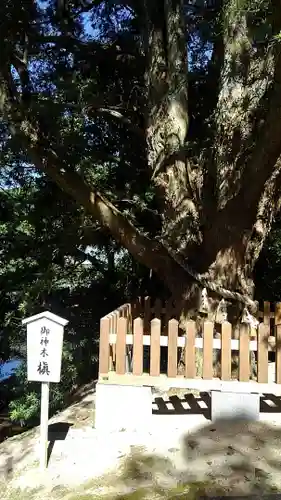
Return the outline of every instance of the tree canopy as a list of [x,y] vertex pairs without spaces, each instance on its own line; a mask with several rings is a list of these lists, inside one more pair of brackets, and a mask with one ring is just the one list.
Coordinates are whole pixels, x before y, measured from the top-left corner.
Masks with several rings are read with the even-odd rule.
[[279,206],[280,172],[279,96],[280,84],[280,9],[277,1],[218,0],[186,2],[182,0],[66,2],[9,0],[2,7],[1,103],[2,165],[4,183],[9,184],[11,176],[21,185],[32,184],[38,175],[42,180],[46,176],[80,205],[92,222],[105,230],[141,263],[151,269],[165,281],[170,291],[191,306],[197,286],[206,286],[215,294],[253,306],[253,269]]

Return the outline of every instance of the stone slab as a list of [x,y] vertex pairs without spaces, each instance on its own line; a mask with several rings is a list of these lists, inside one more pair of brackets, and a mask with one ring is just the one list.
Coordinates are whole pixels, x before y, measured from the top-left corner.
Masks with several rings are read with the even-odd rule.
[[137,429],[141,430],[150,428],[152,417],[152,392],[150,387],[130,386],[104,384],[99,382],[96,387],[96,393],[95,428],[102,431],[129,430]]
[[230,419],[236,418],[253,421],[259,420],[260,406],[260,395],[255,393],[250,394],[248,393],[241,393],[218,391],[211,391],[211,415],[212,421],[229,418]]

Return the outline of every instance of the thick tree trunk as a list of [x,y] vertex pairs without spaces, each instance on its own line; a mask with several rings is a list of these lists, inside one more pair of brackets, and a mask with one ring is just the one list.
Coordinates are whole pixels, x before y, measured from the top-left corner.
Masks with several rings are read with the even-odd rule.
[[[219,249],[215,255],[207,248],[202,248],[200,254],[198,251],[197,260],[194,255],[192,263],[193,269],[197,270],[199,276],[207,283],[215,283],[220,287],[225,289],[239,292],[247,297],[253,299],[254,295],[253,270],[256,260],[252,259],[251,264],[245,262],[246,248],[246,244],[240,243],[239,239],[227,248]],[[201,298],[203,286],[200,282],[194,280],[186,273],[182,273],[182,284],[180,285],[176,277],[170,275],[170,287],[177,299],[181,301],[182,307],[186,317],[195,319],[201,308]],[[209,306],[209,310],[203,316],[207,315],[210,320],[216,321],[217,308],[222,296],[218,293],[213,291],[207,287]],[[245,306],[242,302],[226,300],[228,307],[228,319],[234,321],[241,313]]]
[[[170,288],[180,295],[188,315],[195,314],[199,307],[200,295],[203,286],[211,288],[212,315],[223,294],[217,293],[219,288],[237,292],[249,299],[253,298],[253,270],[276,211],[280,191],[281,173],[279,156],[281,152],[281,140],[275,126],[280,109],[279,101],[281,76],[280,69],[280,47],[268,44],[256,50],[252,42],[253,33],[249,27],[246,11],[236,6],[236,2],[231,0],[225,10],[225,28],[219,48],[219,53],[214,55],[220,70],[220,88],[215,116],[216,135],[212,163],[206,165],[205,181],[202,185],[202,172],[199,168],[194,179],[191,174],[188,162],[182,155],[188,132],[188,119],[186,38],[183,17],[183,2],[179,0],[159,0],[152,2],[146,1],[147,80],[148,99],[147,132],[148,164],[163,204],[162,227],[162,241],[176,260],[187,272],[182,275],[182,285],[178,286],[173,275],[168,280]],[[272,5],[274,13],[273,33],[277,33],[281,26],[280,8],[275,0]],[[229,316],[233,321],[239,316],[242,306],[236,304]]]
[[[197,282],[192,282],[188,281],[180,287],[184,290],[181,300],[176,299],[180,309],[180,326],[183,334],[185,333],[187,319],[193,319],[196,323],[197,335],[202,335],[203,331],[203,325],[205,321],[213,321],[215,326],[214,336],[220,339],[221,327],[221,323],[227,320],[232,324],[232,338],[239,338],[240,324],[244,321],[245,305],[238,301],[222,301],[220,295],[211,291],[207,291],[207,296],[202,293],[202,286]],[[237,242],[225,249],[220,249],[214,258],[211,252],[207,249],[203,249],[194,262],[194,269],[197,265],[198,272],[204,270],[204,276],[207,281],[218,284],[228,290],[238,291],[249,298],[254,299],[253,269],[256,259],[252,259],[251,266],[245,264],[246,244],[239,243],[239,238]],[[220,376],[221,356],[221,350],[213,351],[213,372],[214,376]],[[200,349],[196,349],[196,370],[197,376],[202,376],[203,357],[203,351]],[[239,359],[238,352],[232,351],[232,374],[236,378],[239,364]],[[251,377],[255,379],[256,373],[256,359],[252,352],[249,360],[251,368]],[[178,368],[178,374],[184,374],[184,349],[180,354]],[[170,281],[174,282],[172,276]]]

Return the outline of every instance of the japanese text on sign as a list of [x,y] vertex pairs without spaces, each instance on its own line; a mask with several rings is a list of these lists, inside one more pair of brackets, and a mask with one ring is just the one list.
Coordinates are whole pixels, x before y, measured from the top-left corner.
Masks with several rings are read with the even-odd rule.
[[47,347],[49,343],[48,334],[49,336],[50,331],[46,326],[42,326],[40,332],[41,335],[40,344],[42,347],[40,350],[40,357],[38,362],[38,366],[37,370],[40,375],[50,375],[49,367],[48,362],[45,358],[49,357],[48,356],[48,352]]
[[64,326],[68,323],[68,321],[55,315],[48,311],[39,314],[23,320],[23,324],[27,324],[27,369],[28,381],[34,381],[55,383],[60,382],[62,354]]

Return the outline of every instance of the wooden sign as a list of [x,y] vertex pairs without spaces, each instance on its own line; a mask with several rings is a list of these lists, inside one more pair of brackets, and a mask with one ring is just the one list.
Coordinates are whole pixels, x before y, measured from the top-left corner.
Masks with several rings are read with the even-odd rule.
[[23,324],[27,326],[27,373],[28,381],[48,382],[52,382],[56,383],[60,381],[64,326],[68,323],[68,321],[52,313],[47,311],[23,320]]
[[48,434],[49,402],[49,383],[54,382],[56,383],[60,381],[64,327],[67,325],[68,321],[50,312],[46,311],[23,320],[22,324],[27,326],[27,371],[28,381],[36,381],[41,382],[41,405],[40,428],[40,467],[43,471],[47,466]]

